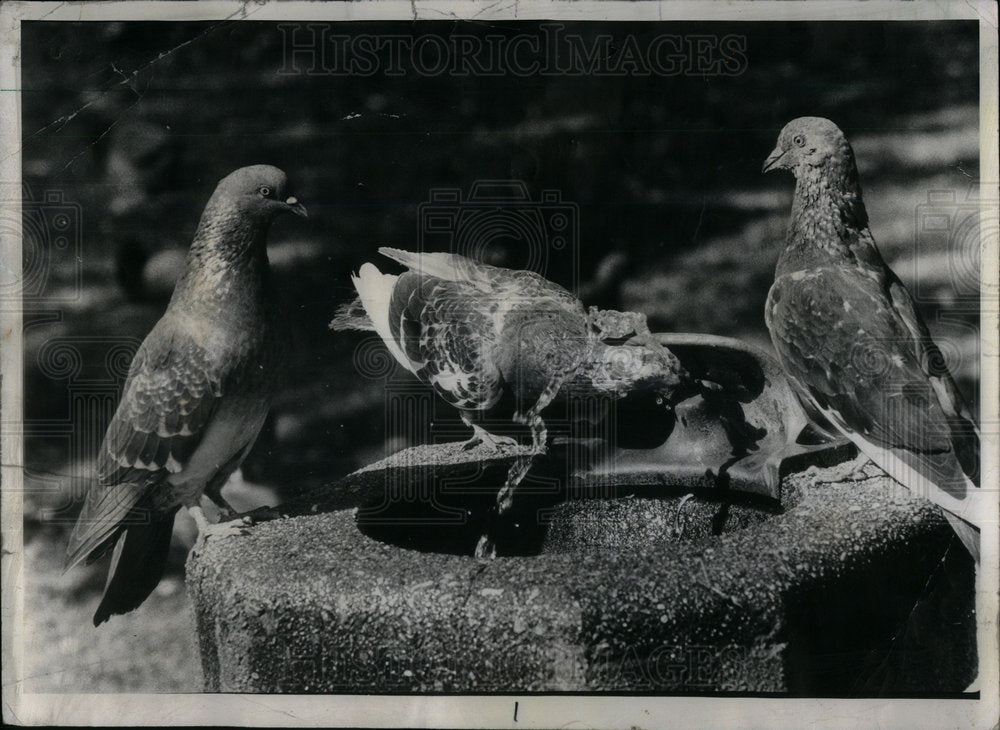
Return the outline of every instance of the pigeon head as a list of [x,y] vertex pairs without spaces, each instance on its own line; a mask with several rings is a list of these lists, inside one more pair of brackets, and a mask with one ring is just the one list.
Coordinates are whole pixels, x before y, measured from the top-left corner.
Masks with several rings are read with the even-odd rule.
[[815,227],[817,218],[825,218],[825,222],[843,233],[844,226],[860,229],[867,225],[868,218],[863,202],[853,151],[842,131],[830,120],[818,117],[801,117],[791,121],[782,129],[776,146],[764,163],[762,171],[767,172],[773,169],[788,169],[796,177],[796,191],[793,206],[793,221],[798,221],[798,226]]
[[279,214],[290,213],[306,218],[306,209],[296,198],[289,195],[287,178],[284,172],[275,167],[267,165],[255,165],[235,170],[219,182],[204,210],[191,247],[190,261],[193,267],[207,266],[216,268],[251,260],[266,260],[266,234],[271,223]]
[[591,376],[593,382],[599,389],[614,391],[623,394],[635,391],[654,392],[668,408],[676,400],[675,396],[679,385],[687,376],[675,355],[655,341],[646,342],[640,336],[620,345],[610,345],[604,348],[597,371]]
[[842,167],[849,161],[849,167],[853,168],[853,155],[850,146],[841,130],[830,120],[819,117],[802,117],[790,121],[781,131],[775,148],[768,157],[763,165],[762,172],[778,169],[790,169],[797,178],[808,176],[812,171],[829,167]]
[[209,209],[245,216],[255,220],[269,222],[280,214],[289,212],[302,217],[308,216],[305,207],[293,196],[289,196],[287,177],[283,171],[270,165],[254,165],[237,169],[221,180],[208,204]]

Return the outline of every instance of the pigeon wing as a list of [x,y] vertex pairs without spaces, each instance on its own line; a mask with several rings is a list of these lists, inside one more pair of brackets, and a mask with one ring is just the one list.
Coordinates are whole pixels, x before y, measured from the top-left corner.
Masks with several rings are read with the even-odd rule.
[[852,250],[862,263],[885,277],[885,290],[898,323],[911,336],[914,351],[923,371],[937,393],[939,402],[944,412],[949,418],[957,416],[967,421],[967,427],[978,437],[979,433],[967,404],[958,389],[947,367],[941,352],[932,339],[925,323],[918,313],[911,295],[896,274],[886,265],[879,252],[870,231],[867,227],[860,234]]
[[157,325],[143,343],[133,360],[118,408],[108,428],[98,456],[97,479],[88,492],[82,512],[69,541],[67,563],[68,568],[109,541],[125,518],[143,519],[139,502],[170,475],[180,471],[199,443],[223,395],[225,369],[191,337],[165,317]]
[[460,255],[447,253],[415,253],[382,247],[379,252],[410,268],[394,282],[388,317],[392,344],[398,346],[419,377],[430,383],[446,401],[461,409],[482,410],[492,407],[500,398],[508,382],[498,362],[505,357],[499,350],[513,346],[503,341],[510,318],[546,320],[557,313],[579,323],[585,319],[583,304],[564,288],[531,271],[512,270],[480,263]]
[[[920,334],[926,331],[908,300],[912,326],[897,308],[905,289],[896,289],[890,297],[877,279],[859,271],[833,268],[816,271],[800,282],[787,275],[777,279],[768,297],[767,318],[773,343],[795,389],[896,481],[943,507],[955,530],[974,556],[978,555],[976,475],[978,467],[979,440],[971,421],[951,415],[953,406],[941,401],[940,375],[929,375],[925,369],[930,361],[922,356],[930,339],[915,339],[911,326]],[[948,388],[958,392],[948,376]]]
[[873,277],[840,268],[817,269],[797,281],[792,275],[779,278],[770,291],[767,313],[772,340],[790,376],[805,396],[844,431],[857,433],[878,446],[929,455],[950,453],[952,449],[950,427],[933,388],[916,354],[916,343]]
[[411,270],[444,281],[463,282],[483,292],[489,292],[496,280],[503,270],[457,254],[438,252],[411,252],[382,246],[378,251],[383,255],[396,261]]
[[485,264],[457,254],[445,253],[410,252],[382,246],[380,253],[406,266],[412,271],[440,280],[464,284],[492,297],[524,302],[542,299],[549,300],[547,306],[553,305],[573,311],[583,312],[583,305],[575,296],[561,286],[532,271],[508,269]]
[[497,332],[494,316],[499,303],[484,297],[482,292],[466,282],[447,281],[426,274],[409,271],[400,276],[394,287],[389,310],[390,333],[408,359],[415,364],[417,376],[429,383],[450,404],[461,409],[480,410],[489,408],[501,398],[504,383],[496,364]]

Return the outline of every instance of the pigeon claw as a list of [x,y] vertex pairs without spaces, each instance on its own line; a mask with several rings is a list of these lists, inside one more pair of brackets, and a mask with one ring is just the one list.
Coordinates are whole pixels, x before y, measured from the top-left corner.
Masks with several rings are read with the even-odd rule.
[[[866,470],[866,466],[872,462],[862,453],[857,458],[836,465],[827,469],[821,470],[813,464],[805,472],[810,478],[810,482],[812,486],[828,485],[846,482],[862,482],[880,476],[880,474],[869,474]],[[820,478],[821,471],[824,472],[823,478]]]
[[461,446],[462,450],[468,451],[482,445],[494,453],[500,453],[507,448],[517,447],[519,443],[514,437],[496,435],[491,433],[481,426],[473,421],[472,416],[462,410],[461,415],[463,422],[473,430],[473,436]]
[[223,510],[223,516],[217,523],[199,524],[199,533],[193,551],[199,554],[209,538],[216,539],[223,539],[249,535],[252,527],[259,523],[282,518],[286,516],[273,507],[263,506],[246,512],[236,514],[230,513],[226,515],[227,510]]
[[476,433],[467,441],[462,444],[463,451],[470,451],[481,445],[494,452],[500,453],[508,449],[519,447],[519,442],[515,438],[508,436],[500,436],[491,434],[482,429],[480,432]]
[[253,520],[248,517],[242,517],[215,524],[211,524],[200,530],[192,551],[196,554],[201,554],[209,538],[216,540],[249,535],[249,529],[253,524]]

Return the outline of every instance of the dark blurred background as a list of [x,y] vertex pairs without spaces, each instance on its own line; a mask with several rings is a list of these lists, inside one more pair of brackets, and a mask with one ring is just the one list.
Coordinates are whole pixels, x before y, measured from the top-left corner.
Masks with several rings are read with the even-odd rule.
[[[586,303],[645,312],[654,330],[693,331],[739,337],[769,348],[762,310],[784,234],[794,182],[789,175],[759,173],[782,125],[798,115],[826,116],[838,123],[855,146],[874,234],[886,259],[913,291],[966,396],[978,401],[978,244],[973,183],[979,179],[978,26],[973,22],[894,23],[562,23],[561,34],[598,51],[596,73],[509,73],[540,58],[530,45],[517,46],[497,75],[418,72],[404,52],[393,76],[391,51],[371,53],[374,74],[330,74],[334,61],[309,64],[308,54],[288,55],[289,29],[263,23],[32,23],[22,24],[22,115],[25,212],[25,305],[26,530],[31,691],[197,691],[201,684],[192,620],[183,591],[183,562],[194,528],[179,518],[171,574],[145,606],[94,631],[88,620],[104,580],[104,565],[60,575],[62,549],[133,350],[159,317],[204,204],[220,177],[245,164],[270,163],[285,169],[310,219],[279,221],[272,230],[270,256],[282,286],[295,346],[287,380],[235,491],[247,506],[288,499],[410,444],[415,437],[385,424],[385,381],[357,363],[371,357],[370,337],[326,328],[337,305],[354,297],[349,276],[364,261],[379,262],[378,246],[439,250],[448,240],[421,231],[422,208],[435,190],[458,189],[467,197],[477,180],[519,180],[535,211],[568,210],[578,217],[569,245],[549,251],[541,272],[578,292]],[[330,36],[422,38],[544,37],[538,22],[448,22],[327,24]],[[665,34],[680,37],[687,73],[644,73],[625,57]],[[479,252],[495,264],[524,265],[523,239],[499,235]],[[740,52],[706,68],[691,49],[699,36],[708,61],[722,59],[722,38],[736,38]],[[949,215],[945,229],[924,226],[928,211]],[[320,37],[300,25],[296,43]]]

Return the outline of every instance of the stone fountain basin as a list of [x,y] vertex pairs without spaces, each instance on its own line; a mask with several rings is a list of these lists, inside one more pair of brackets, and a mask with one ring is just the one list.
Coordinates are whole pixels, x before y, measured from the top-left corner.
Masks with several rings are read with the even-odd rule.
[[[577,477],[583,482],[614,479],[635,484],[663,484],[696,486],[710,479],[716,487],[757,494],[780,500],[780,477],[797,465],[838,461],[857,453],[847,440],[818,425],[818,414],[806,412],[793,392],[777,361],[766,351],[737,339],[695,333],[665,333],[656,335],[660,342],[674,353],[691,376],[713,384],[719,389],[714,395],[694,395],[676,406],[676,422],[666,441],[641,448],[617,448]],[[650,430],[646,419],[642,420],[642,429]]]
[[[207,689],[237,692],[537,692],[652,691],[664,693],[753,692],[842,696],[960,692],[973,677],[975,664],[974,575],[970,558],[956,547],[938,510],[883,477],[859,483],[816,484],[800,470],[811,458],[833,463],[851,454],[836,444],[798,443],[807,420],[769,360],[751,348],[682,335],[664,341],[686,365],[722,385],[730,417],[723,427],[703,415],[720,409],[697,399],[682,405],[667,438],[641,449],[566,441],[552,446],[519,489],[502,558],[485,562],[469,557],[513,453],[487,456],[452,444],[416,447],[360,470],[287,510],[290,518],[258,525],[247,535],[210,541],[188,564],[188,585],[194,602]],[[733,429],[732,402],[753,429]],[[837,479],[831,470],[819,470],[818,479]]]
[[864,484],[809,487],[806,478],[795,474],[787,486],[803,493],[795,507],[762,523],[721,535],[637,548],[578,549],[482,562],[467,556],[411,550],[369,537],[357,529],[353,509],[258,524],[248,536],[212,541],[188,562],[188,585],[195,609],[208,691],[363,693],[455,692],[652,691],[665,693],[756,692],[802,695],[862,696],[960,692],[973,679],[975,662],[974,579],[971,562],[956,546],[937,509],[878,478]]

